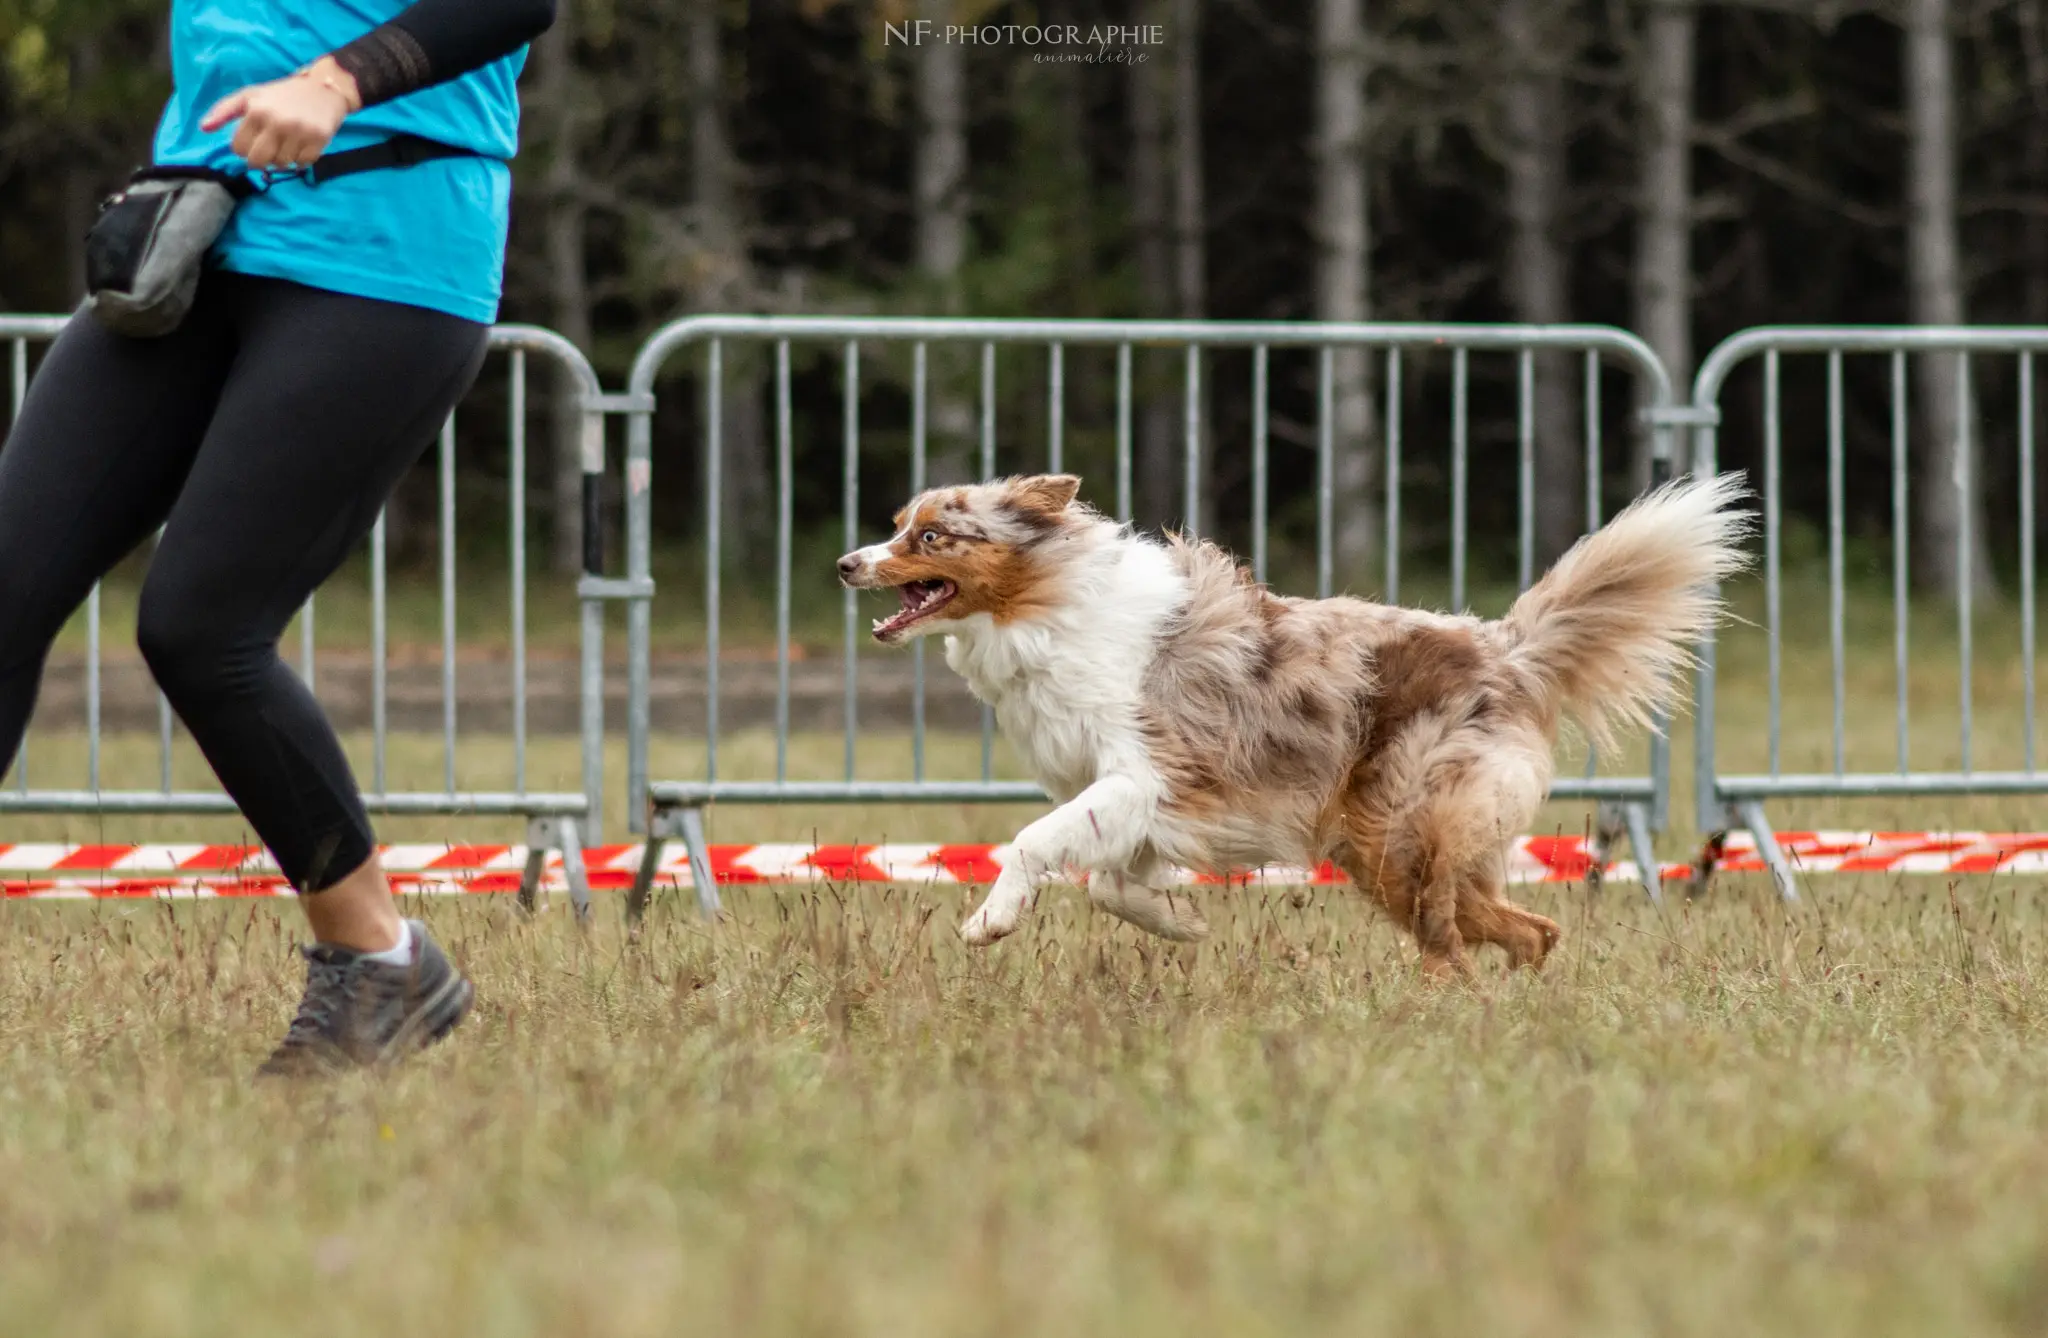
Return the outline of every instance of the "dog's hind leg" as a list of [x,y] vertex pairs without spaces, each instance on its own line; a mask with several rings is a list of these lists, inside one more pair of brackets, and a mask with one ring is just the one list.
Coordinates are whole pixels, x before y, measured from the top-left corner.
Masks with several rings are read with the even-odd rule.
[[1163,938],[1186,942],[1207,938],[1211,929],[1191,895],[1185,889],[1159,886],[1163,871],[1158,865],[1144,865],[1125,872],[1096,871],[1090,875],[1087,890],[1091,903],[1106,913]]
[[1465,941],[1493,943],[1507,952],[1513,967],[1540,968],[1562,934],[1556,922],[1506,901],[1495,881],[1482,878],[1469,883],[1462,893],[1457,913],[1458,928]]
[[1461,930],[1459,913],[1462,883],[1454,856],[1439,846],[1428,848],[1421,862],[1418,883],[1418,940],[1422,949],[1424,973],[1441,978],[1469,978],[1473,973],[1470,960],[1464,949],[1465,937]]
[[1388,859],[1384,842],[1371,834],[1358,830],[1349,848],[1336,853],[1336,861],[1353,883],[1379,904],[1388,916],[1414,936],[1422,952],[1422,971],[1434,978],[1458,978],[1471,974],[1455,910],[1455,896],[1447,898],[1429,884],[1430,862]]
[[1526,747],[1497,747],[1467,738],[1456,749],[1447,749],[1446,764],[1433,770],[1426,798],[1410,816],[1406,831],[1422,854],[1424,906],[1451,917],[1457,938],[1464,943],[1492,943],[1504,949],[1514,966],[1540,966],[1560,936],[1556,923],[1512,904],[1505,896],[1507,842],[1532,816],[1548,780],[1543,758]]

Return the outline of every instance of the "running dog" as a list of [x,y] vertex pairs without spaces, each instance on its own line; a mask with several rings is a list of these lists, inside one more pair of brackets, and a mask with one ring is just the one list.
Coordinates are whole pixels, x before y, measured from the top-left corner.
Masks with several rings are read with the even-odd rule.
[[897,514],[894,536],[838,560],[845,586],[895,591],[901,607],[872,626],[885,645],[943,631],[947,662],[985,703],[1058,808],[1024,828],[1002,855],[1000,877],[960,932],[979,946],[1015,932],[1047,876],[1081,874],[1096,906],[1155,934],[1187,941],[1209,932],[1193,900],[1170,884],[1175,865],[1222,873],[1279,863],[1313,866],[1329,858],[1415,937],[1432,975],[1469,974],[1467,945],[1498,944],[1515,966],[1540,966],[1560,936],[1556,924],[1505,899],[1506,852],[1548,792],[1561,713],[1569,711],[1597,747],[1679,705],[1691,646],[1722,617],[1714,585],[1746,567],[1740,476],[1678,480],[1642,498],[1571,549],[1496,622],[1340,598],[1312,600],[1275,596],[1213,543],[1141,535],[1077,501],[1079,479],[1056,474],[926,491]]

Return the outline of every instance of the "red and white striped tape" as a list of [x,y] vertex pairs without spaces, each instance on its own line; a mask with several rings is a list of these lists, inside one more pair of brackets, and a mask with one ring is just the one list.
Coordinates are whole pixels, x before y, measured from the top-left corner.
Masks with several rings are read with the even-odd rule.
[[[0,844],[0,897],[284,896],[290,891],[261,847],[216,845],[112,845]],[[713,846],[709,852],[714,874],[721,883],[867,882],[981,884],[994,880],[1000,846],[927,844],[849,845],[758,844]],[[2048,834],[1793,832],[1779,834],[1780,845],[1800,873],[2048,874]],[[490,893],[517,890],[528,853],[522,845],[399,845],[384,849],[385,866],[401,890],[429,894]],[[1522,837],[1510,853],[1509,882],[1564,883],[1584,879],[1592,861],[1584,837]],[[591,884],[596,889],[625,888],[639,867],[642,846],[613,844],[584,851]],[[1274,868],[1232,879],[1183,873],[1185,883],[1298,886],[1341,883],[1342,877],[1327,865],[1317,870]],[[1765,868],[1749,836],[1731,835],[1716,868],[1723,872],[1761,872]],[[687,854],[681,843],[670,843],[658,870],[662,883],[687,886],[692,882]],[[1617,860],[1604,869],[1609,881],[1638,881],[1635,864]],[[548,856],[544,887],[562,887],[560,855]],[[1688,865],[1666,864],[1664,878],[1685,878]]]

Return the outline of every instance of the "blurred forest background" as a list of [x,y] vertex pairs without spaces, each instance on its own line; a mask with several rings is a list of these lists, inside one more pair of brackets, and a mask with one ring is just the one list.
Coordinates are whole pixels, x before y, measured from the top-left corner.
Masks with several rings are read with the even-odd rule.
[[[1607,322],[1645,335],[1683,385],[1714,340],[1759,322],[2048,323],[2048,6],[2037,0],[1687,3],[1669,0],[563,0],[561,20],[531,54],[504,318],[549,324],[588,348],[607,385],[619,386],[636,345],[661,322],[692,312]],[[141,159],[166,88],[164,0],[0,0],[0,311],[64,311],[80,293],[80,240],[98,196]],[[1949,586],[1967,518],[1985,591],[2013,580],[2017,435],[2017,360],[1981,358],[1973,407],[1949,358],[1914,364],[1915,567],[1924,582]],[[1339,577],[1363,582],[1376,571],[1384,389],[1378,359],[1340,359],[1336,401]],[[773,530],[772,415],[763,360],[734,356],[725,436],[729,553],[761,554]],[[1576,365],[1543,363],[1536,400],[1539,547],[1556,552],[1583,522],[1583,411]],[[838,539],[838,365],[818,350],[798,362],[797,516],[821,550]],[[1445,368],[1418,360],[1402,383],[1410,544],[1423,563],[1443,545]],[[1313,361],[1275,360],[1275,545],[1309,543],[1315,430]],[[1848,401],[1849,523],[1855,543],[1881,550],[1891,510],[1886,368],[1857,364]],[[1179,522],[1181,425],[1177,356],[1142,368],[1135,495],[1140,520]],[[698,361],[677,360],[675,405],[658,420],[659,531],[678,552],[701,525]],[[1213,497],[1204,525],[1245,541],[1247,364],[1219,357],[1209,380]],[[1786,370],[1787,508],[1814,523],[1825,517],[1823,382]],[[1077,61],[1046,45],[892,41],[891,24],[1117,24],[1122,40]],[[886,517],[905,481],[901,359],[871,362],[869,521]],[[1513,361],[1474,361],[1475,487],[1514,456]],[[958,367],[935,359],[934,474],[972,472],[974,367],[966,350]],[[578,552],[572,437],[532,463],[533,520],[562,565]],[[1110,377],[1072,353],[1070,450],[1106,496]],[[1004,356],[1004,468],[1039,463],[1043,368]],[[1645,476],[1625,378],[1601,399],[1609,501],[1626,497]],[[464,508],[502,527],[504,451],[465,444]],[[1512,489],[1474,501],[1479,560],[1513,562]],[[393,520],[396,538],[431,563],[432,472],[423,472]],[[1755,465],[1755,385],[1732,387],[1723,464]],[[1967,503],[1950,487],[1963,420],[1982,453]]]

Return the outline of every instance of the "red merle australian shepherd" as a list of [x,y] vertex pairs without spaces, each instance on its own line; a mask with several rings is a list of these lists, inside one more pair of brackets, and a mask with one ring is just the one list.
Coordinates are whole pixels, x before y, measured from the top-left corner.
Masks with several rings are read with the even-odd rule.
[[1200,938],[1208,927],[1190,897],[1171,885],[1175,865],[1213,871],[1332,861],[1417,938],[1428,972],[1465,974],[1469,944],[1498,944],[1516,965],[1540,965],[1559,937],[1555,923],[1504,898],[1506,852],[1547,794],[1561,712],[1570,712],[1597,746],[1679,704],[1691,647],[1721,616],[1712,586],[1745,566],[1738,476],[1679,480],[1641,499],[1569,551],[1496,622],[1340,598],[1311,600],[1274,596],[1215,545],[1139,535],[1079,502],[1076,477],[1040,476],[928,491],[901,510],[894,537],[840,558],[840,578],[854,588],[895,590],[901,607],[872,628],[884,644],[942,632],[948,663],[995,712],[1003,731],[1059,806],[1017,834],[989,896],[961,928],[968,942],[985,945],[1016,930],[1047,876],[1080,873],[1099,908],[1167,938]]

